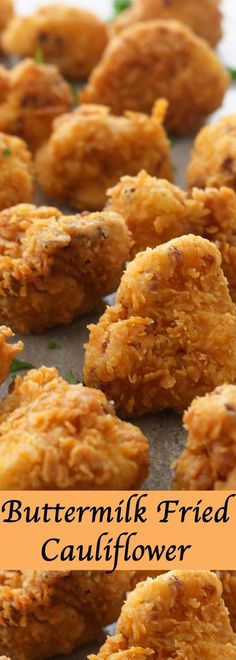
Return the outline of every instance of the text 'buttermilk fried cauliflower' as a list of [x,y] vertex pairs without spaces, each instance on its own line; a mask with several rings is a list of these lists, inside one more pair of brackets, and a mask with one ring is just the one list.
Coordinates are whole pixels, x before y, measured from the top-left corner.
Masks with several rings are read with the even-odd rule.
[[12,660],[43,660],[60,654],[64,655],[68,654],[78,646],[97,638],[103,627],[115,621],[118,616],[130,583],[130,573],[118,571],[112,574],[101,572],[79,571],[57,572],[31,571],[0,571],[0,651],[10,655]]
[[35,186],[34,183],[34,169],[32,161],[32,156],[25,142],[19,138],[5,134],[0,132],[0,211],[22,202],[31,202],[33,199]]
[[166,98],[169,103],[166,124],[168,129],[179,134],[186,134],[195,131],[207,116],[220,106],[229,83],[229,76],[218,58],[205,41],[199,38],[184,25],[176,21],[155,20],[136,24],[128,28],[112,40],[99,63],[92,73],[87,85],[80,95],[81,101],[85,103],[103,103],[110,107],[114,114],[121,114],[125,110],[149,113],[155,100],[159,98]]
[[173,486],[174,490],[234,490],[236,486],[236,385],[223,385],[204,397],[195,399],[184,416],[184,424],[188,434],[187,444],[175,465],[175,476]]
[[4,326],[0,326],[0,384],[7,378],[9,367],[13,359],[18,353],[22,350],[23,346],[22,342],[18,342],[15,344],[8,344],[7,340],[13,336],[13,334],[10,329]]
[[38,64],[33,60],[27,59],[10,70],[0,67],[0,131],[22,137],[29,145],[32,150],[36,149],[49,137],[52,127],[53,120],[60,115],[70,110],[72,103],[72,96],[70,87],[60,74],[57,68],[51,65]]
[[3,32],[12,18],[14,14],[14,11],[13,0],[0,0],[0,52],[2,49],[2,36]]
[[204,190],[194,189],[188,194],[167,181],[149,176],[145,171],[139,173],[137,177],[122,177],[119,183],[112,189],[108,190],[108,200],[106,208],[123,216],[132,235],[133,243],[132,252],[133,256],[138,252],[149,247],[155,247],[177,237],[189,233],[199,235],[214,242],[222,254],[222,267],[228,281],[231,296],[236,302],[236,194],[229,188],[208,188]]
[[139,429],[118,419],[115,415],[113,406],[100,391],[86,388],[81,385],[70,385],[60,377],[56,369],[42,368],[38,370],[32,370],[23,378],[17,377],[13,391],[0,401],[0,490],[126,490],[138,488],[142,484],[148,473],[148,441]]
[[131,6],[118,17],[111,25],[111,35],[115,34],[125,29],[130,25],[135,23],[157,19],[175,19],[187,25],[197,34],[208,41],[212,46],[216,45],[222,35],[221,22],[222,16],[219,7],[219,0],[181,0],[133,0]]
[[218,657],[222,660],[236,659],[236,638],[231,627],[227,610],[222,599],[222,587],[220,582],[214,574],[207,571],[173,571],[154,580],[150,579],[138,584],[135,590],[130,593],[122,609],[115,635],[107,639],[97,656],[90,656],[90,660],[137,660],[141,659],[176,660],[214,660]]
[[15,330],[26,334],[30,332],[41,332],[46,328],[61,324],[68,324],[77,316],[90,311],[97,306],[102,297],[116,291],[126,262],[129,256],[130,236],[125,222],[120,215],[109,212],[64,216],[58,209],[22,204],[0,212],[0,318],[2,323],[8,323]]
[[127,113],[121,117],[112,116],[109,109],[103,106],[83,105],[73,112],[61,118],[54,123],[54,129],[49,141],[39,152],[36,161],[40,185],[46,193],[59,200],[69,202],[72,206],[81,210],[86,209],[95,210],[100,209],[104,206],[106,199],[106,190],[117,182],[123,174],[136,174],[144,167],[151,174],[172,179],[172,172],[170,150],[170,144],[162,124],[164,119],[167,105],[165,101],[161,101],[155,104],[151,117],[137,113]]
[[191,159],[187,175],[187,184],[189,189],[194,187],[205,188],[208,186],[215,187],[227,186],[236,191],[236,113],[222,118],[215,124],[202,128],[195,141]]
[[236,314],[221,267],[221,255],[212,243],[198,236],[188,235],[173,240],[153,250],[149,249],[140,254],[129,264],[119,287],[115,305],[107,309],[97,325],[90,326],[90,339],[86,350],[84,374],[85,385],[102,389],[115,403],[117,410],[126,416],[135,416],[168,408],[183,412],[196,395],[202,395],[225,382],[236,382]]
[[87,77],[98,62],[107,44],[108,39],[107,26],[93,14],[81,8],[71,7],[62,4],[42,6],[32,15],[15,17],[10,23],[3,37],[3,46],[5,51],[24,57],[33,56],[40,50],[45,62],[56,64],[66,78],[78,80]]

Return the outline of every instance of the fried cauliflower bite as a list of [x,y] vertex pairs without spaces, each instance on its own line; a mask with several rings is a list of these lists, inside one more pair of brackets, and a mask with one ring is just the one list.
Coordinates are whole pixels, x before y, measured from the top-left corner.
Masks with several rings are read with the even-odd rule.
[[216,187],[227,186],[231,188],[236,192],[236,113],[222,118],[215,124],[202,128],[195,141],[190,163],[187,174],[187,184],[189,189],[196,187],[205,189],[207,186]]
[[118,419],[115,415],[113,406],[100,391],[86,388],[81,385],[70,385],[60,377],[56,369],[43,367],[38,370],[32,370],[23,378],[17,376],[13,391],[0,401],[0,489],[5,490],[126,490],[138,488],[142,484],[148,473],[148,441],[139,429]]
[[118,616],[125,597],[126,592],[129,588],[130,573],[118,571],[112,574],[104,572],[77,571],[57,572],[31,571],[0,571],[0,648],[2,653],[10,654],[12,660],[42,660],[59,655],[67,655],[80,645],[96,639],[104,626],[114,622]]
[[83,9],[58,4],[41,7],[32,15],[15,17],[10,23],[3,36],[3,47],[6,53],[13,53],[22,57],[34,56],[37,51],[41,51],[45,62],[56,64],[64,76],[76,80],[87,77],[99,61],[108,41],[107,26],[93,14]]
[[120,32],[131,25],[139,22],[148,21],[156,19],[175,19],[189,26],[198,35],[206,40],[213,46],[217,44],[222,35],[221,21],[222,15],[219,8],[220,3],[219,0],[180,0],[133,0],[131,6],[118,17],[111,25],[111,32],[112,36]]
[[221,255],[213,244],[199,236],[187,235],[173,240],[153,250],[149,249],[140,254],[129,264],[119,287],[115,305],[107,309],[97,325],[90,326],[90,337],[85,356],[84,379],[86,385],[99,388],[114,402],[118,411],[126,416],[139,415],[167,408],[182,412],[197,395],[202,395],[225,382],[236,382],[236,312],[228,291],[227,282],[221,269]]
[[138,585],[134,591],[130,593],[126,602],[123,607],[118,621],[116,634],[108,639],[97,655],[90,656],[90,660],[144,660],[148,659],[169,660],[208,660],[236,658],[236,638],[231,627],[227,611],[222,598],[222,586],[216,575],[207,571],[173,571],[154,580],[150,579]]
[[51,132],[53,120],[60,115],[70,110],[72,103],[72,96],[70,87],[60,74],[56,66],[39,64],[32,60],[28,59],[9,70],[0,65],[0,131],[22,137],[29,145],[32,150],[39,148],[48,138]]
[[229,611],[230,621],[232,628],[236,632],[236,571],[221,571],[217,573],[222,583],[223,589],[223,597],[225,604]]
[[0,211],[22,202],[32,202],[35,187],[34,182],[34,169],[32,161],[32,156],[25,142],[19,138],[5,134],[0,132]]
[[22,350],[23,346],[22,342],[18,342],[15,344],[8,344],[7,341],[9,338],[13,337],[12,331],[8,328],[4,326],[0,326],[0,385],[4,381],[8,374],[9,367],[12,361],[18,353]]
[[46,193],[61,201],[68,202],[74,207],[80,210],[86,209],[95,210],[103,208],[106,200],[106,190],[115,184],[123,174],[129,174],[136,175],[143,167],[151,174],[172,179],[172,172],[170,150],[170,144],[162,124],[166,110],[166,102],[162,100],[154,105],[152,117],[137,113],[126,113],[121,117],[112,116],[108,108],[101,106],[85,105],[80,107],[73,112],[61,118],[54,123],[54,130],[47,144],[39,151],[36,161],[39,183]]
[[3,32],[7,26],[14,14],[13,0],[0,0],[0,52],[2,49],[2,36]]
[[219,107],[229,84],[229,76],[218,58],[205,41],[199,38],[180,22],[174,21],[157,20],[133,25],[112,40],[100,62],[91,74],[88,84],[80,94],[81,101],[85,103],[103,103],[110,107],[114,114],[121,114],[125,110],[149,113],[155,100],[162,97],[168,99],[169,105],[166,121],[167,128],[175,133],[186,134],[195,131],[207,116]]
[[234,490],[236,486],[236,385],[223,385],[203,397],[195,399],[184,416],[184,424],[188,434],[186,446],[175,465],[175,474],[173,488],[177,490]]
[[14,330],[24,333],[41,332],[46,328],[61,324],[68,324],[77,316],[90,311],[97,306],[102,297],[117,290],[125,263],[129,256],[130,236],[125,222],[120,215],[109,212],[64,216],[58,209],[22,204],[0,212],[0,321],[10,325]]

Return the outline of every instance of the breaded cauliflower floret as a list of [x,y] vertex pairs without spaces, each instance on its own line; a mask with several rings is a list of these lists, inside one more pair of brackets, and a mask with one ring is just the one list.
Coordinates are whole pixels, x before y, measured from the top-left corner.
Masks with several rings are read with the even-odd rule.
[[0,131],[22,137],[29,145],[32,150],[37,149],[43,142],[47,140],[51,132],[53,120],[60,115],[69,111],[72,104],[72,96],[70,88],[55,66],[50,65],[38,64],[33,60],[28,59],[9,70],[0,65]]
[[236,312],[228,291],[227,282],[221,269],[221,255],[213,244],[199,236],[187,235],[173,240],[155,249],[139,253],[129,265],[119,287],[115,305],[107,309],[97,325],[90,326],[90,339],[86,349],[84,376],[86,385],[102,389],[114,402],[118,411],[127,416],[139,415],[167,408],[183,411],[191,402],[196,395],[202,395],[225,382],[236,382]]
[[109,575],[105,572],[75,571],[59,572],[33,571],[0,571],[0,647],[2,652],[10,655],[12,660],[44,660],[60,654],[67,655],[80,645],[97,638],[103,627],[115,621],[118,616],[130,583],[130,573],[119,571]]
[[142,171],[135,177],[122,177],[119,183],[112,189],[108,190],[108,200],[106,208],[123,216],[132,235],[133,243],[132,252],[133,256],[138,252],[149,247],[155,247],[179,236],[189,233],[194,233],[214,242],[222,254],[222,267],[228,280],[231,296],[236,302],[236,195],[231,189],[224,187],[219,189],[208,188],[204,190],[194,189],[188,194],[167,181],[149,176],[146,172]]
[[202,128],[195,141],[191,159],[187,175],[187,184],[189,189],[194,187],[205,188],[208,186],[215,187],[227,186],[236,191],[236,113],[222,118],[215,124]]
[[122,175],[127,174],[136,175],[143,167],[151,174],[172,179],[172,173],[169,141],[162,125],[166,110],[166,101],[161,101],[154,106],[152,117],[136,113],[126,113],[121,117],[115,117],[111,115],[109,109],[103,106],[83,105],[72,113],[61,118],[55,122],[53,132],[49,141],[39,152],[36,162],[40,185],[47,193],[55,198],[69,203],[80,210],[86,209],[95,210],[100,209],[104,206],[106,199],[106,190],[117,182]]
[[207,571],[173,571],[154,580],[150,579],[138,585],[134,591],[130,593],[123,607],[118,621],[116,634],[108,639],[97,655],[90,656],[90,660],[135,660],[141,658],[145,660],[171,660],[214,660],[218,657],[222,660],[236,659],[236,638],[231,627],[227,611],[222,598],[222,587],[220,582],[214,574]]
[[4,381],[8,374],[9,367],[12,361],[18,353],[22,350],[23,346],[22,342],[18,342],[15,344],[8,344],[7,340],[13,336],[13,334],[10,329],[4,326],[0,326],[0,384]]
[[236,486],[236,385],[223,385],[204,397],[195,399],[184,416],[184,424],[188,434],[187,444],[175,465],[175,475],[173,488],[177,490],[235,490]]
[[100,391],[86,388],[81,385],[70,385],[60,377],[56,369],[43,368],[31,371],[23,378],[17,377],[13,391],[0,401],[0,489],[5,490],[124,490],[139,488],[148,474],[148,441],[139,429],[118,419],[115,415],[113,406]]
[[122,217],[111,212],[65,216],[58,209],[22,204],[0,213],[0,318],[2,323],[8,323],[14,329],[23,333],[40,332],[46,328],[60,324],[68,324],[77,316],[95,308],[102,297],[114,292],[117,288],[126,262],[129,256],[130,238],[126,224]]
[[212,46],[216,45],[222,36],[221,21],[222,16],[219,8],[220,0],[133,0],[131,6],[118,17],[111,25],[111,35],[115,34],[123,30],[132,24],[143,21],[147,21],[157,19],[175,19],[187,25],[197,34],[208,41]]
[[57,65],[65,77],[76,80],[87,77],[98,62],[106,46],[108,39],[107,26],[93,14],[83,9],[59,4],[40,7],[33,15],[15,17],[10,23],[3,37],[3,47],[6,52],[13,53],[22,57],[34,56],[39,49],[42,53],[43,60]]
[[13,0],[0,0],[0,52],[2,49],[2,34],[5,29],[12,18],[14,14],[14,11]]
[[34,171],[31,154],[25,142],[19,138],[5,134],[0,132],[0,211],[22,202],[32,202],[34,194]]
[[236,633],[236,571],[219,571],[218,576],[222,582],[223,590],[223,597],[225,604],[229,611],[230,621],[232,628]]
[[229,83],[229,76],[217,56],[210,48],[206,42],[199,38],[180,22],[174,21],[156,20],[132,25],[112,40],[99,63],[92,73],[87,86],[81,93],[80,98],[83,103],[103,103],[110,107],[114,114],[121,114],[125,110],[149,113],[155,100],[159,98],[166,98],[169,103],[166,124],[168,129],[179,134],[191,133],[199,127],[206,117],[220,106]]

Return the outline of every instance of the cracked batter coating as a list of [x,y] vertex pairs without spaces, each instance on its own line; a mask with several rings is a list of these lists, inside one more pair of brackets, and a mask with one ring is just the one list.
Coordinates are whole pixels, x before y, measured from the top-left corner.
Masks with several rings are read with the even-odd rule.
[[195,141],[187,174],[187,184],[189,188],[197,187],[199,188],[228,186],[236,192],[236,113],[221,118],[216,124],[202,128]]
[[198,236],[187,235],[173,240],[153,250],[149,249],[139,255],[129,264],[119,287],[115,305],[107,309],[97,325],[90,326],[90,339],[86,350],[84,376],[86,385],[99,388],[114,401],[118,411],[127,416],[139,415],[167,408],[183,411],[197,395],[202,395],[225,382],[236,382],[236,311],[229,294],[227,283],[221,268],[221,256],[214,244]]
[[2,35],[4,31],[14,14],[14,11],[13,0],[0,0],[0,52],[2,49]]
[[121,114],[125,110],[149,113],[155,100],[159,98],[166,98],[169,104],[166,122],[167,129],[180,134],[191,133],[198,129],[206,117],[220,106],[229,84],[229,76],[219,59],[205,41],[195,35],[183,24],[177,21],[154,20],[136,24],[129,27],[111,41],[100,62],[91,74],[88,84],[80,94],[81,101],[85,103],[103,103],[110,107],[114,114]]
[[30,16],[17,16],[9,24],[3,36],[3,47],[5,52],[23,57],[34,56],[39,49],[42,54],[43,61],[56,64],[66,78],[78,80],[88,76],[100,59],[108,41],[107,26],[93,14],[81,8],[71,7],[61,4],[42,6]]
[[225,604],[229,611],[230,620],[232,628],[236,633],[236,571],[221,571],[217,573],[221,581],[223,588],[223,597]]
[[4,326],[0,326],[0,384],[7,378],[8,374],[9,367],[12,361],[21,350],[22,350],[23,346],[22,342],[18,342],[15,344],[10,344],[6,341],[13,336],[12,331],[8,328]]
[[130,244],[130,236],[125,222],[121,216],[110,212],[65,216],[58,209],[22,204],[0,213],[0,318],[2,323],[8,324],[15,330],[26,334],[30,332],[42,332],[45,328],[61,324],[68,324],[77,316],[95,308],[103,296],[113,292],[117,289],[125,263],[129,256]]
[[9,654],[12,660],[45,660],[59,654],[66,655],[70,653],[78,646],[97,638],[103,627],[114,622],[118,616],[125,597],[126,592],[129,588],[130,572],[117,572],[110,574],[103,572],[77,571],[57,572],[35,571],[0,571],[0,648],[2,653]]
[[222,15],[220,9],[220,0],[190,0],[133,0],[131,6],[120,15],[111,25],[111,35],[115,34],[123,30],[132,24],[143,21],[147,21],[155,19],[175,19],[189,26],[196,34],[205,39],[213,46],[217,44],[222,35],[221,21]]
[[106,200],[106,190],[117,182],[122,175],[127,174],[135,175],[143,168],[153,175],[172,179],[170,144],[163,126],[167,103],[163,100],[155,104],[151,117],[142,114],[127,112],[123,117],[114,117],[107,107],[95,105],[83,105],[70,114],[61,118],[54,123],[54,130],[48,143],[39,151],[36,162],[40,185],[46,193],[59,200],[70,203],[74,208],[95,210],[103,208]]
[[214,574],[207,571],[173,571],[154,580],[150,579],[138,585],[128,598],[122,609],[117,626],[116,634],[108,639],[97,655],[90,656],[90,660],[149,660],[171,660],[214,660],[218,657],[222,660],[236,659],[236,638],[231,627],[227,610],[222,599],[222,587],[220,582]]
[[54,119],[60,115],[70,110],[72,103],[72,96],[70,88],[55,66],[51,65],[37,64],[34,60],[28,59],[9,70],[0,65],[0,131],[22,137],[29,145],[32,150],[39,148],[43,142],[47,140],[51,132]]
[[138,488],[147,476],[149,462],[148,458],[149,448],[148,441],[139,428],[117,419],[112,405],[100,391],[86,388],[79,384],[71,385],[60,377],[56,369],[42,368],[30,371],[22,378],[16,377],[14,388],[0,403],[0,490],[126,490]]
[[186,447],[175,464],[175,475],[173,486],[174,490],[236,490],[236,385],[223,385],[204,397],[195,399],[184,416],[184,424],[188,434]]
[[0,132],[0,211],[22,202],[32,202],[35,190],[34,171],[32,160],[32,156],[24,141],[14,136],[10,136]]

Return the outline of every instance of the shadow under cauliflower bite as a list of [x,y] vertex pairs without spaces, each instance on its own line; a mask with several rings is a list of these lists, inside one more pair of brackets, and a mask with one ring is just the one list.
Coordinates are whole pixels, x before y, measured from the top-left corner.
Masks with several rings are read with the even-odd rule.
[[56,369],[43,368],[31,371],[22,378],[17,376],[13,391],[0,401],[0,489],[5,490],[126,490],[138,488],[142,484],[148,473],[148,441],[139,428],[118,419],[115,414],[113,406],[100,391],[86,388],[81,385],[70,385],[60,377]]
[[139,253],[128,266],[118,289],[115,306],[107,308],[97,325],[90,326],[90,337],[85,356],[84,379],[86,385],[99,388],[114,402],[118,411],[126,416],[134,416],[169,408],[182,412],[197,395],[202,395],[225,382],[236,383],[236,310],[229,294],[227,283],[222,271],[220,253],[213,244],[199,236],[189,235],[177,238],[155,249]]
[[196,187],[200,188],[228,186],[236,192],[236,113],[221,118],[216,124],[202,128],[196,138],[192,152],[191,160],[187,172],[187,184],[189,189]]
[[120,571],[110,574],[104,572],[76,571],[59,572],[33,571],[0,571],[0,647],[2,652],[10,655],[12,660],[45,660],[59,654],[66,655],[70,653],[80,645],[84,644],[98,637],[103,627],[114,622],[118,616],[130,583],[130,571]]
[[97,306],[102,297],[114,292],[117,288],[130,250],[130,236],[124,220],[117,214],[108,212],[70,216],[64,216],[58,209],[23,204],[0,212],[0,318],[2,323],[8,324],[15,330],[26,334],[30,332],[41,332],[46,328],[60,324],[68,324],[77,316],[91,310]]
[[216,45],[222,36],[221,21],[222,15],[219,8],[220,3],[219,0],[189,0],[133,0],[130,7],[121,14],[111,25],[111,35],[117,34],[134,23],[158,19],[175,19],[187,25],[197,34],[208,41],[212,46]]
[[186,446],[175,464],[175,474],[173,485],[173,490],[235,490],[236,486],[236,385],[223,385],[204,397],[195,399],[184,416],[184,424],[188,434]]
[[60,74],[56,66],[37,64],[34,60],[28,59],[9,70],[0,65],[0,131],[22,137],[29,145],[32,150],[39,148],[44,141],[49,137],[54,119],[60,115],[70,110],[72,103],[72,96],[70,87]]
[[132,255],[149,247],[155,247],[175,238],[189,233],[199,235],[215,243],[222,256],[222,268],[229,284],[230,294],[236,303],[236,194],[230,189],[225,187],[200,190],[195,188],[188,194],[167,181],[153,178],[143,171],[139,173],[137,177],[123,177],[116,186],[108,191],[107,209],[121,214],[124,218],[132,235],[133,240]]
[[12,361],[21,350],[22,350],[23,346],[22,342],[18,342],[15,344],[9,344],[8,341],[9,338],[13,337],[12,331],[8,328],[4,326],[0,326],[0,384],[6,379],[8,375],[9,367]]
[[97,105],[83,105],[71,113],[66,115],[55,122],[53,131],[49,140],[38,153],[36,160],[36,166],[40,185],[45,192],[54,198],[69,203],[80,210],[86,209],[95,210],[103,208],[106,200],[106,192],[109,187],[114,185],[123,174],[135,175],[144,168],[153,175],[172,179],[172,172],[170,150],[170,144],[162,124],[164,119],[167,103],[162,100],[155,104],[151,117],[142,114],[128,112],[122,117],[113,117],[108,108]]
[[90,660],[144,660],[170,660],[214,660],[218,657],[222,660],[236,659],[236,638],[231,627],[227,610],[222,599],[222,586],[216,575],[207,571],[173,571],[154,580],[150,579],[138,584],[135,590],[129,594],[121,612],[117,625],[116,634],[108,639],[97,655],[90,656]]
[[34,56],[39,48],[42,53],[43,61],[56,64],[66,78],[78,80],[87,77],[98,62],[107,44],[108,38],[107,26],[92,13],[80,8],[56,4],[39,8],[34,14],[27,16],[17,16],[9,24],[3,36],[3,47],[5,52],[23,57]]
[[191,133],[198,129],[206,117],[220,106],[229,85],[229,76],[219,59],[206,42],[198,37],[181,23],[176,21],[155,20],[135,24],[125,30],[111,41],[100,62],[91,74],[88,84],[80,94],[80,100],[84,103],[103,103],[110,107],[113,113],[118,115],[127,110],[149,113],[156,99],[165,97],[169,104],[166,120],[167,129],[180,134]]
[[0,211],[22,202],[32,202],[35,188],[34,172],[34,168],[32,160],[32,156],[25,142],[19,138],[0,133]]

